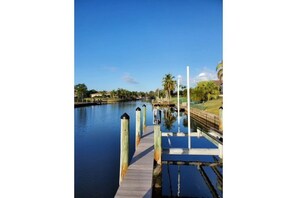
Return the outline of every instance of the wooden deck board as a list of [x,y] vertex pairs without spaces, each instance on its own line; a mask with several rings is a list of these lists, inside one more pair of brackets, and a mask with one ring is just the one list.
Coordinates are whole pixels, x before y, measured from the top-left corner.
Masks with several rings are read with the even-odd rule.
[[147,126],[144,132],[140,142],[135,152],[128,168],[128,170],[122,182],[119,187],[115,196],[117,198],[123,198],[128,197],[132,198],[141,197],[152,197],[152,184],[153,170],[154,148],[154,141],[153,126]]

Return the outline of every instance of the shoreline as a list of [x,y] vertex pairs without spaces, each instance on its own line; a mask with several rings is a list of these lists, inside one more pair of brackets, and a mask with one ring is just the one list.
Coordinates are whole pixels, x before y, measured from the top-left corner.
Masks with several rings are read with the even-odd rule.
[[112,99],[113,100],[103,100],[95,102],[75,102],[74,104],[74,108],[83,107],[90,106],[101,105],[106,104],[110,104],[122,102],[136,101],[138,100],[132,99],[120,99],[116,100]]

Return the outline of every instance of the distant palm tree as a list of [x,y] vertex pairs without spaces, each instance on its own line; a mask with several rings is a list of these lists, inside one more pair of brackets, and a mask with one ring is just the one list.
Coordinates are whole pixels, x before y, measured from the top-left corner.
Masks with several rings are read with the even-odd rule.
[[223,94],[223,61],[222,61],[217,65],[216,69],[218,78],[219,78],[221,84],[220,87],[220,93]]
[[218,79],[222,82],[223,82],[223,61],[221,61],[217,66],[216,68],[217,74]]
[[166,74],[162,81],[163,83],[164,90],[168,91],[166,93],[168,100],[169,101],[171,97],[171,96],[170,92],[175,90],[176,85],[176,81],[174,80],[174,76],[173,76],[170,74]]

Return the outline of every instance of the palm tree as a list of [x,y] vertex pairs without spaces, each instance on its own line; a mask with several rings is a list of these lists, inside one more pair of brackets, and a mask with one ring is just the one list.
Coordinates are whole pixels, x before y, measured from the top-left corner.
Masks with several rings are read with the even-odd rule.
[[220,93],[223,94],[223,61],[222,61],[217,65],[216,69],[218,78],[219,78],[221,84],[220,87]]
[[218,79],[222,82],[223,82],[223,61],[221,61],[217,66],[216,68],[217,74]]
[[176,85],[176,81],[174,80],[174,76],[173,76],[170,74],[166,74],[162,81],[163,83],[164,90],[168,91],[167,92],[166,94],[169,102],[170,100],[171,95],[170,92],[175,90]]

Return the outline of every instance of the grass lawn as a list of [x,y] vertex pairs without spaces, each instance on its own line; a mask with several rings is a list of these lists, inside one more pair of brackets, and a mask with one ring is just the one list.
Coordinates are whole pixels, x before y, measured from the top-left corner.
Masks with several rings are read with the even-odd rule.
[[[211,100],[202,104],[203,103],[197,104],[191,104],[191,107],[206,111],[207,112],[212,113],[216,115],[219,115],[219,108],[222,106],[223,98],[219,97],[221,98],[219,98],[215,100]],[[180,103],[188,101],[187,100],[187,98],[185,97],[181,97],[180,99]],[[171,100],[171,101],[176,103],[178,98],[174,97]],[[196,103],[193,101],[192,101],[192,102]]]
[[[185,97],[180,97],[180,103],[185,102],[187,102],[187,98]],[[170,101],[176,103],[177,103],[177,97],[172,97]]]
[[223,98],[220,98],[216,100],[211,100],[207,102],[206,102],[203,104],[201,104],[204,108],[205,111],[211,113],[218,115],[219,115],[219,108],[222,106]]

